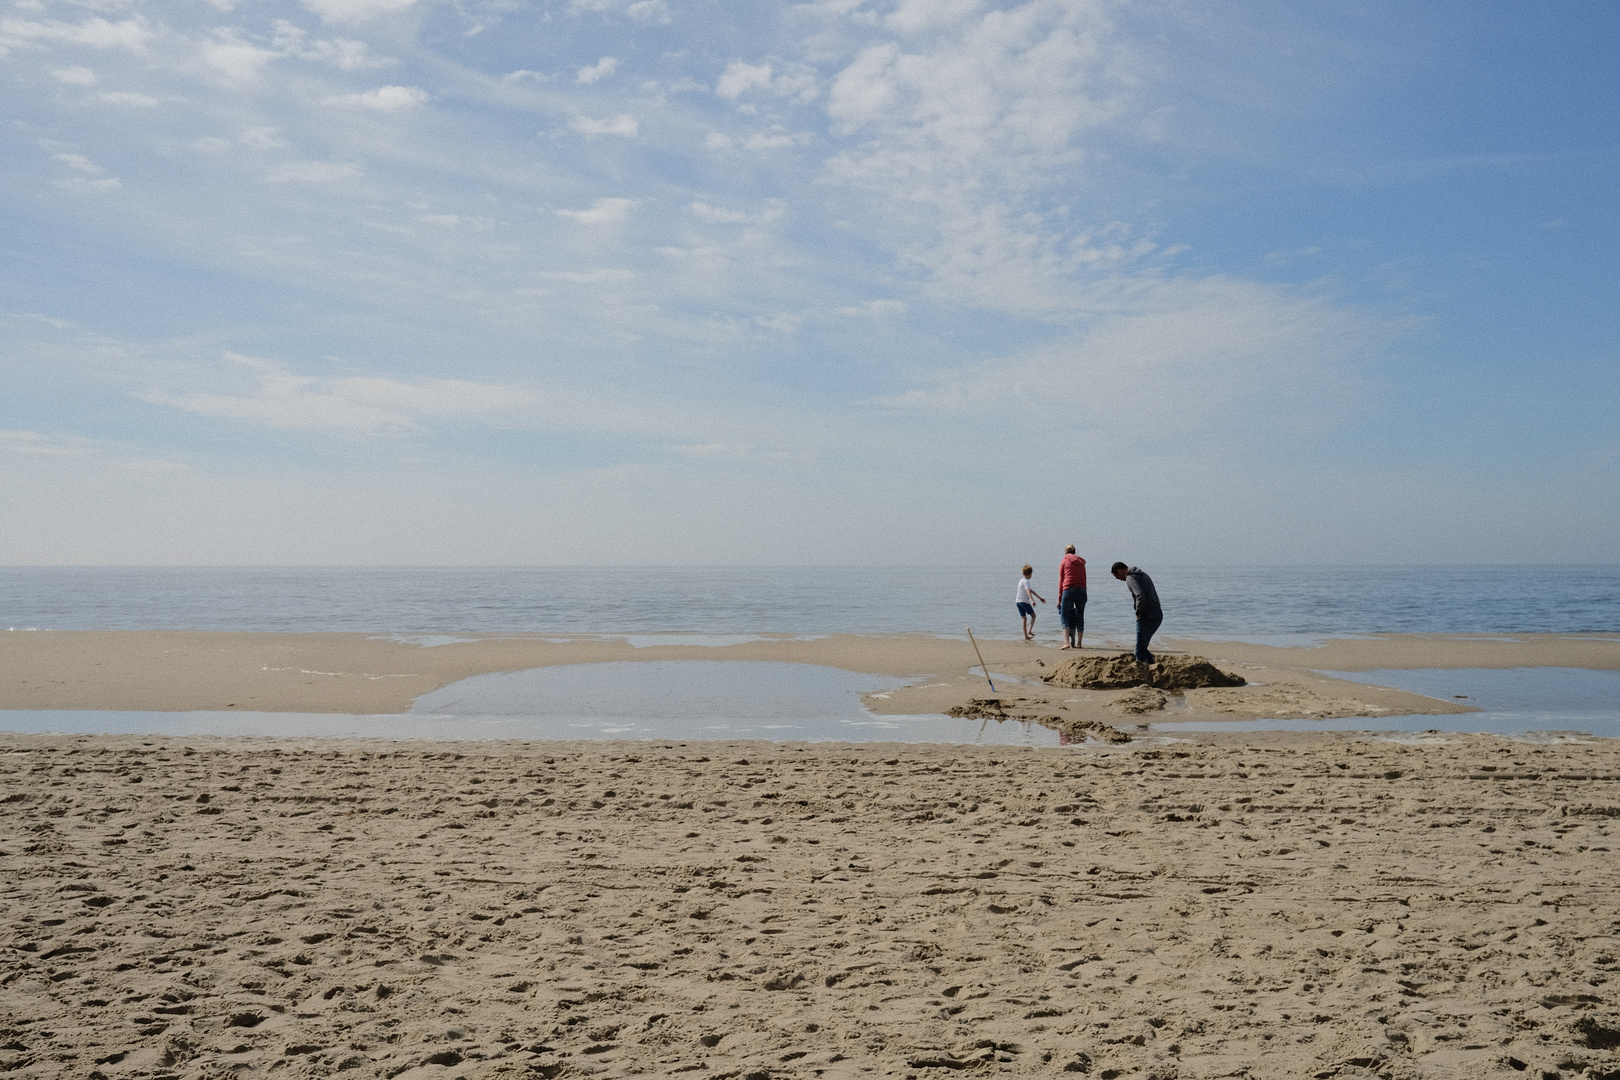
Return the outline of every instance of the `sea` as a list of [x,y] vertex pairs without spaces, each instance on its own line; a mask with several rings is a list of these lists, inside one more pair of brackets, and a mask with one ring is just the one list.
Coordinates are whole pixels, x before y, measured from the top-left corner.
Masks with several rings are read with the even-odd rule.
[[[523,632],[561,635],[914,633],[1016,637],[1020,626],[1013,599],[1020,568],[918,564],[898,567],[173,568],[0,567],[0,629],[318,631],[430,634]],[[1559,633],[1620,631],[1620,566],[1256,567],[1147,566],[1167,613],[1162,636],[1255,637],[1381,633]],[[1087,632],[1123,640],[1133,632],[1132,606],[1125,587],[1098,562],[1089,567]],[[1037,629],[1056,628],[1056,561],[1037,571],[1032,584],[1050,603],[1038,609]]]
[[[1020,632],[1013,600],[1019,567],[918,565],[898,567],[656,567],[378,568],[302,567],[0,567],[0,632],[67,630],[331,631],[388,634],[429,646],[472,632],[621,638],[636,646],[675,642],[719,645],[769,635],[920,633],[948,637],[1012,638]],[[877,716],[861,706],[860,695],[882,689],[894,680],[806,665],[715,660],[620,662],[478,676],[423,696],[408,714],[381,717],[229,712],[151,713],[0,710],[0,730],[415,739],[629,739],[936,742],[1057,747],[1060,736],[1037,725],[954,721],[942,716]],[[1620,566],[1209,567],[1149,566],[1167,613],[1161,637],[1291,644],[1375,633],[1620,633]],[[1375,730],[1400,738],[1470,730],[1539,738],[1570,732],[1620,738],[1620,672],[1524,668],[1510,672],[1454,670],[1357,673],[1345,677],[1477,705],[1481,713],[1332,721],[1282,720],[1222,725],[1224,730]],[[1092,565],[1086,614],[1087,645],[1129,644],[1135,628],[1125,585]],[[1051,603],[1040,609],[1037,635],[1057,639],[1055,562],[1032,581]],[[1163,739],[1203,726],[1162,723],[1142,731]]]

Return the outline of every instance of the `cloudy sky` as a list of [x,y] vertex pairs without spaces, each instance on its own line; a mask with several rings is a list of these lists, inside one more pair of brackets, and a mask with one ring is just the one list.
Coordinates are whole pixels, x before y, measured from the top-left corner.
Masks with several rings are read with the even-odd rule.
[[1167,563],[1620,562],[1620,188],[1620,20],[1611,1],[1403,0],[812,0],[6,0],[0,10],[0,380],[0,563],[867,563],[899,565],[1038,561],[1072,541],[1095,559]]

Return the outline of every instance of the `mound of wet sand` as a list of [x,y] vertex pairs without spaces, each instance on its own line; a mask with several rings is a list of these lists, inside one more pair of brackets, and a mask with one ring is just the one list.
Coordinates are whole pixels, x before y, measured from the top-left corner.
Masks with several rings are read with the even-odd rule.
[[1167,698],[1164,692],[1153,687],[1141,686],[1125,692],[1117,696],[1108,703],[1110,707],[1127,714],[1139,715],[1162,710],[1166,707]]
[[[1089,737],[1104,743],[1119,744],[1130,742],[1130,736],[1098,720],[1082,720],[1051,713],[1038,715],[1030,710],[1030,706],[1041,704],[1026,698],[1015,698],[1011,708],[999,698],[972,698],[967,703],[947,709],[947,715],[958,718],[995,720],[999,723],[1008,720],[1032,722],[1060,731],[1072,738],[1083,739]],[[1021,703],[1030,703],[1021,708]]]
[[1121,653],[1107,657],[1078,657],[1070,659],[1044,678],[1047,683],[1070,688],[1105,690],[1148,686],[1172,693],[1183,693],[1189,689],[1244,686],[1247,681],[1240,676],[1222,671],[1201,656],[1164,655],[1153,665],[1140,664],[1131,653]]
[[1000,698],[974,698],[963,704],[950,708],[946,714],[952,717],[968,719],[994,719],[1001,722],[1012,717]]

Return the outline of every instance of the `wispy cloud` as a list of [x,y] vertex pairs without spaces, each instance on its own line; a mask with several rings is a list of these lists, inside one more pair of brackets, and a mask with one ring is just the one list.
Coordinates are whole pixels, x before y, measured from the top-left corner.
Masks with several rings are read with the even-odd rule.
[[407,11],[415,5],[416,0],[304,0],[304,5],[328,22],[355,24],[365,23],[383,16],[398,14]]
[[74,66],[66,68],[56,69],[51,72],[52,76],[60,82],[83,87],[91,87],[97,84],[98,78],[94,70],[84,66]]
[[583,84],[592,84],[610,76],[617,70],[618,61],[616,57],[603,57],[594,65],[578,68],[576,74],[576,82]]
[[388,85],[369,91],[334,96],[326,100],[332,103],[365,108],[381,112],[392,113],[407,111],[427,103],[431,96],[421,88],[393,85]]
[[357,434],[398,433],[414,430],[429,420],[486,417],[538,404],[538,394],[520,388],[453,379],[404,380],[385,376],[351,376],[321,378],[296,374],[273,362],[227,353],[225,359],[257,377],[254,393],[234,395],[210,392],[149,390],[138,395],[142,400],[209,417],[251,422],[276,428],[309,429]]
[[122,50],[136,54],[144,53],[155,37],[154,29],[144,18],[136,17],[116,22],[97,16],[74,23],[55,21],[36,21],[18,17],[0,18],[0,50],[53,45],[81,46],[106,50]]
[[589,138],[603,136],[633,137],[639,133],[639,123],[634,115],[622,113],[611,117],[599,118],[579,115],[574,118],[571,125],[574,131]]
[[304,161],[286,163],[269,174],[266,179],[271,183],[286,184],[329,184],[357,177],[362,174],[361,168],[354,163],[338,162]]
[[553,212],[560,216],[569,218],[581,224],[591,225],[613,223],[625,220],[636,204],[636,200],[620,197],[609,197],[596,199],[588,209],[558,209]]

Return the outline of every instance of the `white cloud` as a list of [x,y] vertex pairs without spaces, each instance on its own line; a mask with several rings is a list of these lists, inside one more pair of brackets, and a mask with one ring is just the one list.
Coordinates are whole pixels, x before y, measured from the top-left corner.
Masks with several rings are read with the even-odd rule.
[[219,152],[230,148],[234,145],[240,145],[257,150],[272,150],[285,148],[290,144],[281,135],[278,129],[271,127],[257,127],[244,130],[233,140],[216,137],[206,137],[193,143],[193,147],[203,152]]
[[79,460],[98,459],[113,466],[145,472],[180,473],[187,471],[186,466],[174,461],[152,456],[116,442],[66,434],[48,434],[26,430],[0,431],[0,453],[14,453],[38,458]]
[[90,192],[115,190],[121,187],[121,182],[116,178],[110,177],[93,180],[81,177],[75,177],[67,179],[55,181],[54,185],[65,190]]
[[770,130],[753,133],[739,144],[745,149],[755,151],[774,150],[806,145],[810,142],[811,136],[806,132],[790,133],[780,126],[774,126]]
[[749,443],[719,441],[715,442],[673,445],[668,449],[680,456],[697,460],[722,461],[749,461],[773,463],[791,463],[810,464],[816,459],[815,451],[763,450]]
[[711,132],[706,135],[705,146],[708,150],[727,151],[739,148],[755,152],[806,146],[812,141],[812,136],[807,132],[790,133],[781,125],[774,125],[770,129],[750,134],[739,141],[728,135],[718,132]]
[[571,126],[574,131],[587,137],[607,135],[629,137],[636,136],[639,132],[639,124],[635,117],[629,114],[621,114],[607,119],[597,119],[580,115],[575,117]]
[[554,211],[556,215],[570,218],[582,224],[602,224],[623,221],[636,204],[634,199],[611,197],[596,199],[590,208],[582,210],[560,209]]
[[303,0],[305,6],[325,21],[331,23],[363,23],[381,16],[401,13],[411,8],[416,0]]
[[638,0],[626,7],[626,12],[631,18],[644,23],[650,23],[669,24],[671,18],[666,0]]
[[891,299],[875,299],[860,305],[848,306],[837,309],[839,314],[854,317],[884,317],[902,315],[908,310],[904,302]]
[[60,152],[53,155],[53,159],[63,163],[78,171],[93,174],[101,174],[104,170],[95,164],[82,154],[67,152]]
[[142,400],[206,416],[258,423],[277,428],[311,429],[360,434],[408,431],[433,418],[474,419],[533,406],[541,399],[523,388],[450,379],[403,380],[385,376],[352,376],[324,379],[295,374],[276,363],[226,352],[226,360],[257,375],[258,389],[248,396],[199,392],[150,391],[136,395]]
[[629,281],[636,276],[631,271],[614,268],[596,268],[588,271],[564,271],[548,272],[542,275],[547,279],[580,284],[600,284]]
[[155,108],[161,105],[161,100],[150,95],[132,92],[105,92],[94,96],[95,100],[101,103],[118,107],[143,108]]
[[359,166],[351,163],[310,161],[286,163],[267,176],[267,181],[273,183],[301,183],[318,184],[331,183],[360,176],[362,172]]
[[301,59],[330,63],[344,71],[395,66],[399,61],[389,57],[373,57],[366,42],[344,38],[324,39],[312,39],[304,29],[286,20],[277,20],[274,25],[272,40],[275,48],[282,55]]
[[713,224],[732,224],[743,223],[749,221],[749,215],[743,211],[712,207],[704,203],[695,201],[689,205],[688,209],[702,221]]
[[760,90],[784,97],[794,97],[802,102],[813,100],[819,93],[815,69],[803,64],[784,65],[784,70],[769,64],[752,65],[740,60],[734,60],[726,67],[717,81],[715,91],[718,96],[734,101],[750,91]]
[[670,447],[674,452],[682,456],[699,459],[722,459],[745,460],[752,456],[754,450],[749,444],[721,442],[677,445]]
[[805,320],[803,316],[786,313],[757,316],[754,320],[756,324],[764,328],[787,334],[794,334],[800,329]]
[[281,149],[290,145],[275,127],[254,127],[242,131],[238,136],[238,140],[242,145],[255,149]]
[[37,432],[22,430],[12,431],[0,430],[0,450],[26,454],[46,456],[79,457],[90,453],[88,442],[82,439],[45,435]]
[[335,96],[327,99],[331,103],[365,108],[377,111],[390,113],[406,111],[417,107],[430,100],[430,95],[420,88],[394,85],[388,85],[369,91]]
[[900,257],[928,272],[929,293],[942,300],[1042,317],[1062,318],[1093,305],[1095,283],[1156,251],[1146,238],[1094,244],[1060,212],[1042,206],[1040,195],[1051,186],[1070,183],[1085,162],[1078,136],[1126,120],[1139,78],[1103,4],[1032,0],[1015,8],[979,13],[976,5],[955,0],[907,1],[892,12],[891,28],[912,36],[905,46],[892,40],[867,46],[833,80],[827,107],[836,134],[859,140],[827,161],[826,181],[869,191],[887,204]]
[[1360,314],[1315,297],[1272,286],[1217,276],[1201,279],[1167,279],[1141,288],[1130,309],[1100,319],[1088,330],[1014,356],[971,364],[930,376],[923,386],[882,404],[933,413],[1037,414],[1044,423],[1075,424],[1133,442],[1170,432],[1182,437],[1217,431],[1222,437],[1242,438],[1262,429],[1276,436],[1338,422],[1346,398],[1354,392],[1353,368],[1387,331]]
[[896,9],[885,18],[885,26],[902,34],[915,34],[957,27],[974,17],[982,6],[980,0],[901,0]]
[[224,79],[229,84],[242,85],[259,81],[268,65],[280,55],[276,51],[259,46],[245,39],[233,28],[216,30],[213,36],[198,47],[196,57],[203,68]]
[[97,75],[93,69],[81,66],[75,66],[67,68],[53,70],[51,74],[59,81],[66,84],[87,87],[91,87],[97,84]]
[[577,69],[576,82],[583,84],[592,84],[612,75],[617,68],[618,60],[613,57],[603,57],[594,65]]
[[734,100],[751,89],[769,87],[772,72],[771,65],[750,65],[742,60],[731,61],[717,82],[715,91],[718,96]]
[[0,18],[0,56],[5,49],[44,44],[77,45],[103,49],[120,49],[137,54],[145,52],[156,35],[145,19],[137,17],[114,23],[98,16],[79,23],[39,22],[15,18]]

